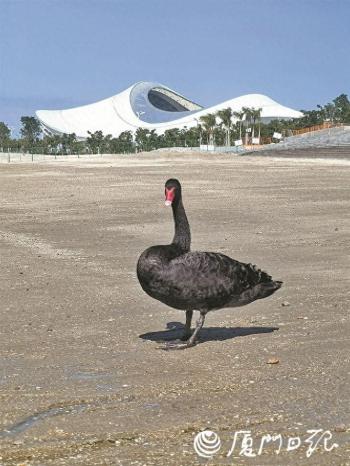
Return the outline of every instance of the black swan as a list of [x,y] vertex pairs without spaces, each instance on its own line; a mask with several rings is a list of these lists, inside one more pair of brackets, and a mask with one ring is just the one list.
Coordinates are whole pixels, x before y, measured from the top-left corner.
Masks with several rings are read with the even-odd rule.
[[[190,252],[190,245],[191,241],[190,228],[182,201],[181,185],[177,179],[169,179],[165,185],[165,204],[172,207],[175,226],[175,234],[171,244],[153,246],[144,251],[139,258],[137,266],[137,275],[142,288],[147,294],[171,307],[186,311],[186,322],[184,334],[181,343],[172,343],[165,345],[162,349],[183,349],[196,345],[198,334],[204,323],[205,315],[210,311],[226,307],[238,307],[269,296],[281,287],[282,281],[273,281],[269,275],[251,264],[244,264],[220,253],[206,252]],[[198,310],[200,314],[195,330],[191,335],[191,323],[194,310]]]

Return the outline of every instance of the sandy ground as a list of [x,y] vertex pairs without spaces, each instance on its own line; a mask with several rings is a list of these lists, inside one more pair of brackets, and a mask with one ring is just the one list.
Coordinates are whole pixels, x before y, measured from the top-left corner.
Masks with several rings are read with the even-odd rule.
[[[289,160],[256,157],[165,154],[32,164],[0,165],[1,342],[0,353],[0,465],[186,465],[207,464],[193,449],[195,435],[206,428],[214,432],[221,438],[221,447],[208,464],[262,465],[350,465],[349,254],[350,163],[345,161]],[[178,337],[185,315],[145,296],[138,283],[135,272],[138,255],[150,245],[170,242],[173,232],[171,212],[163,206],[164,181],[169,177],[178,177],[183,184],[184,200],[192,230],[192,249],[217,251],[257,265],[285,283],[282,289],[271,297],[238,309],[227,309],[209,314],[199,345],[189,350],[168,352],[157,349],[159,340]],[[240,430],[251,431],[252,450],[240,456],[242,442],[237,441],[235,451],[228,457],[235,434]],[[307,458],[309,429],[330,430],[328,443],[323,436],[314,452]],[[258,456],[262,435],[282,434],[282,452],[276,453],[277,443],[267,444]],[[300,437],[301,447],[287,452],[289,437]],[[270,358],[277,358],[278,364],[267,364]],[[340,446],[326,452],[335,441]]]

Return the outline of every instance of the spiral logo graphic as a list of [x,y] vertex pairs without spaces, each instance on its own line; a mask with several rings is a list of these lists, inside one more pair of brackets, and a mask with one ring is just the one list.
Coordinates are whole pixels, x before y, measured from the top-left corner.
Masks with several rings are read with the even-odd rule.
[[221,441],[218,435],[214,432],[209,430],[204,431],[200,432],[195,436],[194,441],[194,448],[197,454],[201,457],[206,458],[210,458],[216,454],[220,450],[221,446]]

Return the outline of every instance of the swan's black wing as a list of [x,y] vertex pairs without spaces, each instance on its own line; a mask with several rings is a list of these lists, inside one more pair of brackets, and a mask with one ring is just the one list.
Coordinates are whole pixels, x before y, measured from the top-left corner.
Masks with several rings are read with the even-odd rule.
[[256,285],[266,283],[274,283],[269,275],[250,264],[244,264],[219,253],[203,252],[189,252],[173,259],[163,268],[157,279],[157,298],[173,307],[181,309],[218,309],[222,307],[238,305],[241,299],[243,305],[244,298],[250,302],[261,296],[249,294],[250,290],[256,290]]

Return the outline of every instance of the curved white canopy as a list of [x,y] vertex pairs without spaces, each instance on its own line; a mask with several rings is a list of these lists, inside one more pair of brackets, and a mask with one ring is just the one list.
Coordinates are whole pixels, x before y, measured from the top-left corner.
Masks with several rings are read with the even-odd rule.
[[88,131],[93,132],[100,130],[106,135],[110,134],[116,138],[123,131],[135,131],[139,127],[156,130],[159,134],[168,129],[190,127],[196,126],[200,117],[205,114],[212,113],[224,108],[231,107],[233,111],[241,111],[242,107],[262,108],[261,117],[264,122],[273,119],[287,119],[303,117],[302,113],[281,105],[267,96],[259,94],[250,94],[235,98],[205,109],[187,98],[158,83],[141,82],[132,86],[120,93],[111,97],[89,105],[63,110],[39,110],[35,112],[45,131],[55,134],[75,133],[78,138],[85,139],[88,135]]

